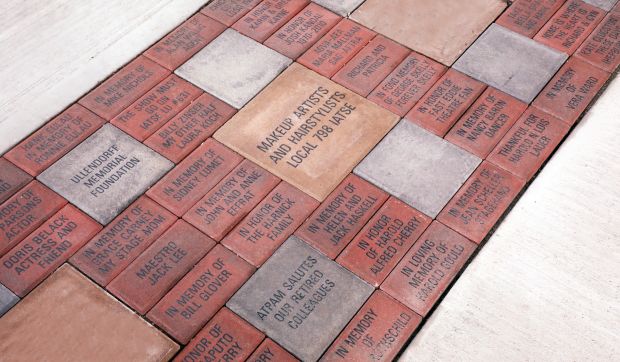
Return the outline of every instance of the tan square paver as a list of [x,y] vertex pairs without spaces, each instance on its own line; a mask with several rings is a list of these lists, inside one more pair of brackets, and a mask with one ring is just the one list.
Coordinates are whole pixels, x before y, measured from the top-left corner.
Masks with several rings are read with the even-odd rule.
[[470,0],[466,1],[458,0],[400,0],[396,1],[374,0],[367,0],[350,17],[367,27],[440,62],[446,65],[451,65],[458,57],[502,11],[506,6],[506,2],[499,0]]

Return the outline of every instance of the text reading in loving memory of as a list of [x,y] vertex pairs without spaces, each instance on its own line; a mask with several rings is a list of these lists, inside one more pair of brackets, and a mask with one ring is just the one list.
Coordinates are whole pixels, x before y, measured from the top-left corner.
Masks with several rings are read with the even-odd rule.
[[345,93],[338,91],[331,91],[324,87],[320,86],[312,93],[294,110],[292,115],[281,121],[256,147],[262,152],[268,154],[273,164],[284,162],[291,167],[298,168],[319,146],[323,142],[352,114],[356,107],[348,102]]

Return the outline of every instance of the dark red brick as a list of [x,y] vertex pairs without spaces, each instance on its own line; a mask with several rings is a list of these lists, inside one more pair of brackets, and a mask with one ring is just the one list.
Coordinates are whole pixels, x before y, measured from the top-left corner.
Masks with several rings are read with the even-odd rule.
[[152,244],[108,285],[107,289],[141,314],[145,314],[149,310],[214,246],[215,242],[183,220],[179,220]]
[[480,95],[485,90],[486,85],[468,76],[453,69],[449,69],[442,77],[418,102],[404,118],[423,127],[439,136],[443,137],[454,124]]
[[378,35],[371,41],[343,67],[338,71],[332,79],[359,94],[365,97],[397,67],[409,53],[408,49],[401,45],[380,35]]
[[450,130],[445,139],[455,144],[481,158],[485,158],[494,147],[509,130],[525,110],[528,105],[511,96],[492,87],[488,87],[485,91]]
[[[259,331],[247,322],[228,309],[224,307],[217,314],[177,356],[174,360],[175,362],[202,361],[244,361],[256,348],[264,338],[264,334]],[[226,344],[229,348],[222,348],[222,344]]]
[[264,0],[247,13],[232,26],[237,31],[261,43],[274,33],[307,5],[310,0]]
[[226,26],[208,17],[198,13],[193,16],[183,23],[170,33],[159,41],[145,52],[144,55],[157,62],[168,69],[173,71],[210,42],[226,29]]
[[534,107],[529,107],[506,135],[502,139],[488,157],[487,160],[501,167],[526,180],[530,179],[538,170],[568,132],[569,126],[560,120]]
[[368,99],[403,117],[425,93],[437,82],[447,69],[445,66],[425,56],[412,51],[390,75],[369,94]]
[[4,158],[0,158],[0,203],[5,201],[33,179],[28,173],[27,173]]
[[71,258],[70,262],[100,285],[105,286],[133,261],[167,229],[177,220],[175,216],[148,198],[143,196],[134,202],[111,222]]
[[609,13],[598,26],[584,42],[576,52],[575,56],[588,62],[608,72],[614,72],[620,63],[620,13]]
[[320,362],[343,361],[393,361],[400,350],[408,340],[420,323],[422,318],[417,314],[381,291],[375,291],[323,356]]
[[203,94],[201,90],[190,83],[173,74],[165,79],[131,105],[120,114],[111,120],[111,123],[140,141],[142,141],[155,132],[169,120],[184,108],[191,103],[192,100]]
[[523,35],[531,38],[539,31],[560,7],[564,4],[565,0],[516,0],[508,8],[497,20],[496,23]]
[[233,115],[237,110],[209,94],[204,93],[187,107],[165,124],[144,142],[148,146],[172,161],[178,163],[209,137]]
[[152,308],[147,317],[180,342],[186,344],[194,334],[204,326],[226,302],[249,278],[255,270],[252,266],[221,245],[216,245],[175,287]]
[[533,39],[565,53],[571,55],[590,34],[602,19],[605,15],[605,11],[593,5],[588,4],[580,0],[569,0],[564,4],[536,35]]
[[432,219],[395,198],[391,197],[379,210],[338,257],[336,261],[372,285],[378,287],[393,269],[404,255],[430,224]]
[[31,182],[0,205],[0,256],[3,255],[38,227],[51,216],[63,207],[67,202],[66,200],[36,180]]
[[579,117],[610,76],[610,74],[596,67],[577,58],[571,57],[556,74],[553,78],[541,92],[534,101],[533,105],[556,117],[570,125],[574,124]]
[[470,177],[437,217],[438,220],[475,242],[480,243],[486,236],[524,186],[524,180],[484,160],[483,162]]
[[313,70],[322,75],[330,78],[363,48],[376,34],[376,33],[348,19],[343,19],[298,59],[299,63]]
[[101,225],[73,206],[69,204],[52,216],[31,234],[9,251],[0,261],[0,282],[22,298],[61,265],[87,241],[101,229]]
[[209,139],[180,163],[148,191],[147,195],[180,217],[195,204],[223,178],[227,175],[241,162],[243,158],[214,139]]
[[126,65],[85,96],[79,100],[80,104],[106,120],[110,120],[169,75],[169,71],[146,57],[141,55]]
[[264,362],[268,361],[287,362],[295,362],[299,360],[292,355],[287,351],[272,340],[267,337],[261,344],[254,352],[246,361],[249,362]]
[[102,126],[106,121],[78,104],[74,104],[51,120],[8,152],[5,157],[32,175],[35,176],[50,166]]
[[307,50],[318,40],[328,32],[341,18],[341,17],[316,4],[311,2],[301,11],[265,41],[263,44],[292,59],[296,59]]
[[184,215],[183,218],[214,239],[219,241],[261,201],[281,180],[249,160],[245,160],[223,179]]
[[316,200],[285,182],[281,182],[270,194],[249,213],[246,217],[221,243],[257,267],[263,264],[275,251],[319,205]]
[[452,280],[461,269],[474,251],[476,247],[474,243],[439,222],[434,221],[409,251],[381,286],[381,289],[420,315],[425,316],[448,286]]
[[230,27],[231,26],[253,8],[260,3],[261,0],[213,0],[201,10],[201,13],[210,17]]
[[388,198],[386,193],[373,185],[351,173],[324,201],[314,212],[310,217],[294,234],[299,237],[334,260]]

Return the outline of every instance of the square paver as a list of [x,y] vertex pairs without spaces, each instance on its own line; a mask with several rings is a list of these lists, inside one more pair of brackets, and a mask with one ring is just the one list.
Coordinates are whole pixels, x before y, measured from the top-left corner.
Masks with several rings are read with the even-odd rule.
[[365,0],[312,0],[313,2],[318,4],[344,17],[348,16],[352,12]]
[[481,159],[406,120],[402,120],[354,170],[356,174],[375,184],[413,207],[432,217],[436,216],[480,163]]
[[562,65],[567,58],[567,55],[498,25],[491,25],[454,65],[454,68],[513,96],[527,103],[531,102],[534,98]]
[[373,288],[293,235],[283,245],[249,280],[233,297],[227,304],[228,307],[301,359],[305,361],[313,361],[317,360],[371,294]]
[[100,223],[107,224],[127,206],[169,170],[173,166],[172,162],[161,156],[112,125],[107,124],[41,174],[39,180],[77,206]]
[[349,173],[358,162],[370,151],[398,120],[397,116],[326,78],[300,65],[295,63],[215,133],[214,138],[321,202]]
[[175,73],[221,99],[236,108],[241,108],[291,63],[290,59],[269,48],[234,30],[229,28],[175,71]]
[[451,65],[458,57],[501,12],[506,6],[505,1],[497,0],[444,0],[440,1],[418,0],[367,0],[352,14],[352,18],[363,25],[446,65]]
[[13,307],[14,305],[18,303],[20,299],[14,293],[4,286],[5,285],[0,284],[0,317]]

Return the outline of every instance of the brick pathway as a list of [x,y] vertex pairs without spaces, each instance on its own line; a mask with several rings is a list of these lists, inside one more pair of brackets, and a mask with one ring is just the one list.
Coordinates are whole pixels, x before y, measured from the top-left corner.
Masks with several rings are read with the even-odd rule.
[[569,132],[620,63],[620,6],[613,1],[518,0],[509,5],[500,0],[391,1],[371,0],[214,0],[178,27],[0,158],[0,316],[0,356],[45,360],[253,360],[390,360],[396,357],[509,208]]

